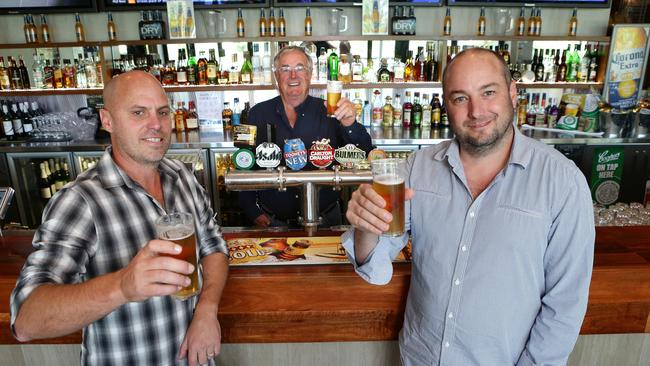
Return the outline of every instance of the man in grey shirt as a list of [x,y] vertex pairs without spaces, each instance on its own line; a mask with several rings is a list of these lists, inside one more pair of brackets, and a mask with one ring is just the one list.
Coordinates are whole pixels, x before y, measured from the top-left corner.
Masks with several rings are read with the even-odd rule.
[[[459,54],[448,65],[443,76],[444,98],[455,139],[415,152],[407,161],[406,226],[411,230],[413,245],[411,281],[400,339],[401,358],[404,365],[564,365],[574,347],[585,312],[592,269],[595,232],[590,194],[584,177],[574,164],[552,148],[522,135],[513,125],[516,89],[506,65],[497,54],[485,49],[470,49]],[[409,236],[394,238],[380,236],[392,218],[382,198],[368,185],[363,185],[353,194],[346,216],[354,228],[343,235],[343,243],[358,274],[372,284],[386,284],[392,276],[392,260],[406,243]]]

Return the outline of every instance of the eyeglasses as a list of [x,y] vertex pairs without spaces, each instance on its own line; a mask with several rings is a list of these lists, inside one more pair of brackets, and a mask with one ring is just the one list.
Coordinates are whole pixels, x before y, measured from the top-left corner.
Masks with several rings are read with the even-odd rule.
[[293,67],[286,65],[285,65],[278,68],[274,68],[274,70],[286,75],[290,74],[293,71],[297,73],[303,73],[307,72],[308,68],[306,66],[302,65],[297,65]]

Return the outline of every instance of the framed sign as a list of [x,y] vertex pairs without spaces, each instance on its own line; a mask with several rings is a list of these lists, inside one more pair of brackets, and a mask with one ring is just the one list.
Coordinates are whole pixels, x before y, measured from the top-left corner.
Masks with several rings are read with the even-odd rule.
[[650,24],[616,24],[614,28],[611,40],[603,94],[605,98],[612,107],[618,109],[630,109],[636,106],[639,100],[642,85],[648,56],[648,37],[650,30]]

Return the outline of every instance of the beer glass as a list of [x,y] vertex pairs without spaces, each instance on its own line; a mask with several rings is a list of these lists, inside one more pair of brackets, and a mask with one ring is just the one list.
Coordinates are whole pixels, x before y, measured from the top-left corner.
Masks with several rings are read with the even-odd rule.
[[381,159],[372,161],[373,189],[383,198],[386,203],[385,209],[392,214],[392,220],[389,225],[389,229],[382,234],[385,236],[396,237],[404,234],[405,230],[405,211],[404,207],[405,201],[405,179],[406,161],[403,159],[390,158],[388,159]]
[[190,285],[181,289],[172,296],[180,300],[185,300],[199,293],[200,291],[200,285],[198,272],[197,249],[193,215],[188,213],[176,212],[166,215],[164,215],[157,219],[155,223],[157,234],[159,239],[171,241],[181,246],[182,250],[178,255],[169,255],[174,258],[186,261],[192,264],[195,269],[189,276],[191,280]]
[[334,113],[337,108],[337,104],[341,97],[343,85],[342,81],[332,80],[327,80],[327,117],[334,117]]

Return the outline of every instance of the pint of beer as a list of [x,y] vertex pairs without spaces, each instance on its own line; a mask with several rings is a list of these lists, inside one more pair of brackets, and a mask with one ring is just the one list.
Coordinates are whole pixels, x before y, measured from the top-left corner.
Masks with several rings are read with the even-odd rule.
[[372,166],[373,180],[373,189],[383,198],[386,203],[385,209],[392,214],[392,220],[389,225],[389,229],[382,235],[394,237],[403,235],[405,231],[405,211],[404,207],[405,201],[405,159],[379,159],[371,162]]
[[334,80],[327,80],[327,117],[334,117],[334,113],[337,108],[337,104],[341,97],[343,85],[342,81]]
[[185,300],[199,293],[200,291],[200,286],[198,270],[197,250],[193,216],[188,213],[176,213],[164,215],[157,219],[155,223],[158,237],[159,239],[172,241],[182,247],[181,253],[175,255],[171,255],[172,257],[189,262],[194,266],[195,270],[189,276],[191,282],[189,286],[183,288],[176,293],[171,295],[180,300]]

